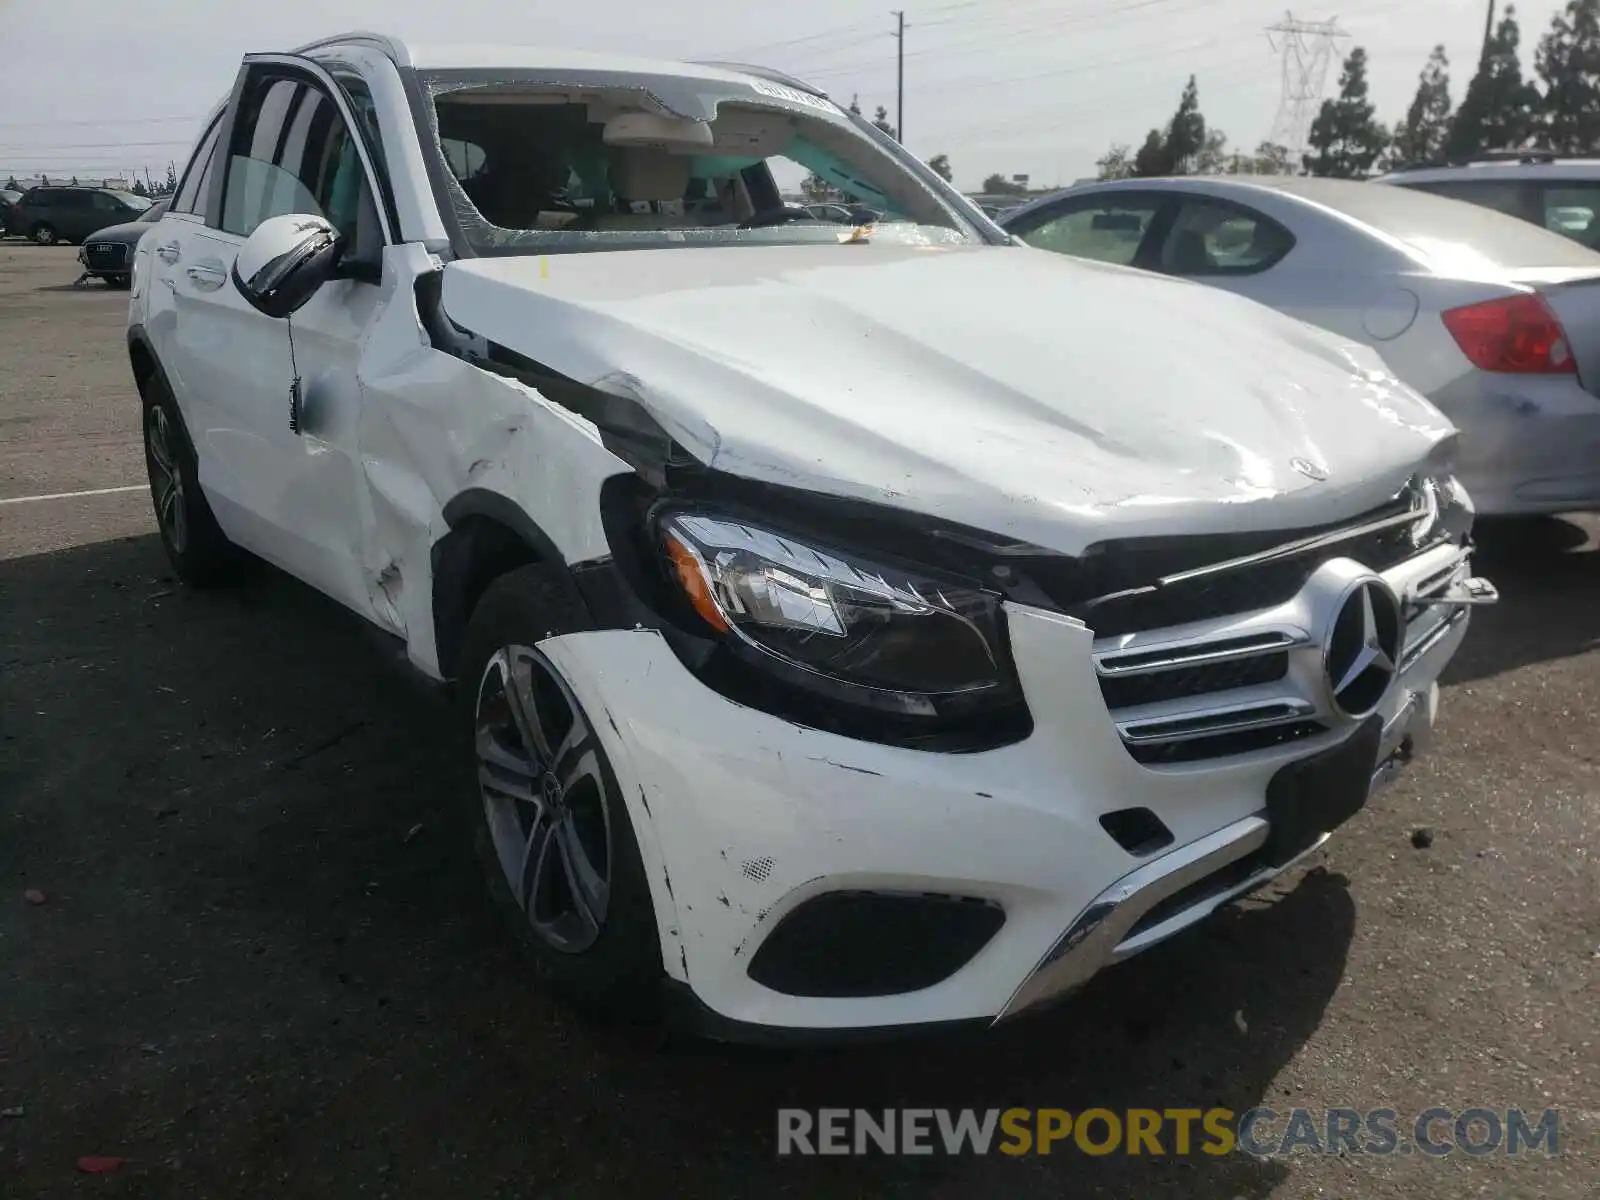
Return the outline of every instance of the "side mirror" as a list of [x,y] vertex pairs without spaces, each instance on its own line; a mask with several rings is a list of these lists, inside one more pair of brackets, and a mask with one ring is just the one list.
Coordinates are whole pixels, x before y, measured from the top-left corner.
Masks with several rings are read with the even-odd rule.
[[233,284],[254,309],[272,318],[286,318],[301,308],[334,274],[343,249],[343,241],[335,228],[321,216],[297,214],[268,218],[253,231],[237,253],[232,272]]

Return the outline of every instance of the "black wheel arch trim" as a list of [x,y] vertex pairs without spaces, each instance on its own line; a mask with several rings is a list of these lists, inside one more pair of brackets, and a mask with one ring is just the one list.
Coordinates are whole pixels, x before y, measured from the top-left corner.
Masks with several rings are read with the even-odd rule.
[[441,510],[450,531],[433,544],[431,555],[435,647],[440,674],[447,679],[455,675],[471,600],[476,547],[456,532],[473,517],[482,518],[508,531],[523,543],[535,563],[549,571],[585,619],[584,630],[631,628],[656,624],[658,619],[639,601],[609,555],[569,564],[547,532],[515,501],[503,494],[486,488],[469,488],[457,494]]

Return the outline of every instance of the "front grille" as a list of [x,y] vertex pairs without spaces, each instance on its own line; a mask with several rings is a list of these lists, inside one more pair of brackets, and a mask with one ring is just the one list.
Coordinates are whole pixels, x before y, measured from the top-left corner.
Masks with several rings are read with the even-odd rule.
[[1289,601],[1324,562],[1336,557],[1352,558],[1380,574],[1419,552],[1407,525],[1397,525],[1312,551],[1156,587],[1108,597],[1085,606],[1084,617],[1097,636],[1106,637],[1173,626],[1266,608]]
[[1186,740],[1130,744],[1127,748],[1134,760],[1148,766],[1167,766],[1256,752],[1308,739],[1327,732],[1327,727],[1320,722],[1312,720],[1291,720],[1286,723]]
[[125,264],[127,247],[119,243],[89,243],[84,246],[85,259],[92,268],[113,268],[120,267]]
[[1346,559],[1371,572],[1384,573],[1439,543],[1414,540],[1417,495],[1409,487],[1387,504],[1341,525],[1272,534],[1125,543],[1099,572],[1100,599],[1080,600],[1074,609],[1096,635],[1095,665],[1102,696],[1130,757],[1154,768],[1253,753],[1320,736],[1334,728],[1322,682],[1321,639],[1325,620],[1306,585],[1326,567],[1330,589],[1360,574],[1355,567],[1329,565]]
[[1276,682],[1287,674],[1289,663],[1286,651],[1218,662],[1124,676],[1104,676],[1099,680],[1102,694],[1108,707],[1113,710]]

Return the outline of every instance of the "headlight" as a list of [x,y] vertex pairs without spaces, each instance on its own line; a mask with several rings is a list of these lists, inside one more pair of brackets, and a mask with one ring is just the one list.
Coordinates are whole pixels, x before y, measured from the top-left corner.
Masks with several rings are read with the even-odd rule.
[[767,667],[795,684],[847,701],[909,715],[936,716],[1000,707],[1019,700],[996,594],[876,563],[738,521],[691,513],[677,513],[664,518],[657,527],[669,571],[698,617],[749,663]]
[[1419,547],[1443,541],[1458,541],[1470,534],[1474,522],[1475,510],[1465,489],[1453,475],[1445,472],[1436,472],[1419,477],[1415,484],[1413,508],[1418,517],[1411,528],[1412,543]]

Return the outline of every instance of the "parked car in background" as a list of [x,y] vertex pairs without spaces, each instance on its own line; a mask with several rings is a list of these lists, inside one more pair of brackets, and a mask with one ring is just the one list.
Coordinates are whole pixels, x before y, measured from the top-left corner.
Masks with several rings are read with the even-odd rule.
[[1406,168],[1378,178],[1374,182],[1418,190],[1487,207],[1530,222],[1570,238],[1591,249],[1600,249],[1600,158],[1562,158],[1549,153],[1517,152],[1489,156],[1461,166]]
[[[459,784],[493,892],[549,978],[599,1006],[658,1002],[707,1033],[759,1038],[1005,1019],[1070,994],[1094,973],[1172,936],[1309,854],[1409,760],[1434,726],[1439,677],[1492,588],[1471,574],[1470,504],[1451,478],[1451,426],[1366,348],[1231,296],[1019,249],[936,174],[865,120],[803,82],[771,71],[488,44],[422,47],[358,33],[244,61],[229,99],[205,127],[168,214],[138,244],[127,334],[159,535],[181,579],[224,584],[252,554],[287,570],[362,616],[431,680],[456,683]],[[785,205],[778,180],[803,170],[880,215],[871,230],[843,227]]]
[[29,189],[12,207],[13,232],[21,234],[42,245],[53,245],[60,241],[78,242],[101,229],[136,219],[150,207],[150,199],[131,192],[101,187],[66,185],[43,185]]
[[1194,177],[1121,181],[1074,188],[1003,215],[1001,225],[1036,248],[1160,272],[1236,293],[1374,347],[1396,374],[1442,409],[1461,430],[1459,473],[1480,513],[1510,515],[1600,508],[1600,256],[1571,240],[1496,211],[1406,188],[1328,179]]
[[135,220],[97,230],[83,240],[77,255],[86,276],[101,278],[114,287],[129,287],[135,250],[142,235],[164,216],[171,204],[170,198],[155,202]]
[[8,236],[15,222],[11,214],[12,206],[22,197],[23,192],[13,189],[0,189],[0,237]]

